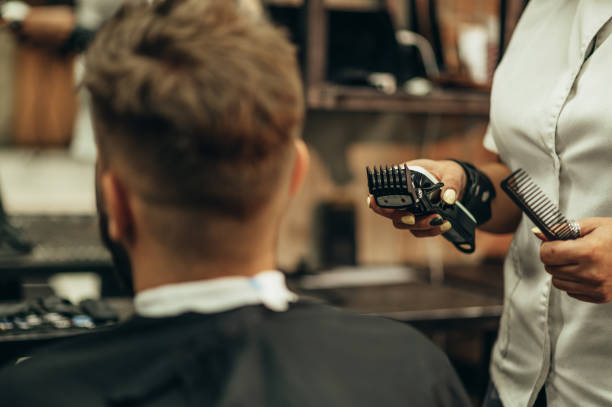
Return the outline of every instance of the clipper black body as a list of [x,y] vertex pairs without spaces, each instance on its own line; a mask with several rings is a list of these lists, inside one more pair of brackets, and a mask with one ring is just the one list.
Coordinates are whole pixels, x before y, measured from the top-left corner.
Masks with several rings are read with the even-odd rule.
[[443,234],[445,238],[454,244],[457,249],[465,253],[472,253],[475,248],[475,235],[476,219],[460,202],[450,205],[441,200],[441,189],[444,185],[422,167],[414,166],[386,166],[372,169],[366,167],[369,191],[374,197],[379,207],[408,211],[416,217],[424,216],[436,213],[451,222],[452,228]]

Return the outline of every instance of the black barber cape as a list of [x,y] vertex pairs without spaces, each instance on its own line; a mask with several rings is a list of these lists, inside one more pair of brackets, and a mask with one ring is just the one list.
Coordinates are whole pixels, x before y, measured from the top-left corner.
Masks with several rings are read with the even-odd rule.
[[138,406],[228,406],[335,406],[469,406],[468,399],[456,375],[444,354],[423,336],[409,326],[381,318],[346,313],[323,305],[300,302],[292,305],[289,311],[277,313],[260,306],[249,306],[222,313],[209,315],[190,313],[176,317],[155,319],[138,317],[111,331],[87,334],[62,341],[37,353],[21,364],[4,368],[0,373],[0,405],[10,407],[55,406],[59,407]]

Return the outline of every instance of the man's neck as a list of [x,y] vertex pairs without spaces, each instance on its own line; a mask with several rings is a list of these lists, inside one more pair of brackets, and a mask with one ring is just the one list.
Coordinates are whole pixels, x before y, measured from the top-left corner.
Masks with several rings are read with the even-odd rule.
[[227,277],[243,276],[249,277],[265,270],[271,270],[276,268],[274,251],[262,253],[251,259],[242,259],[237,261],[230,258],[189,260],[177,259],[161,256],[137,256],[132,260],[133,266],[134,288],[136,293],[145,290],[165,285]]
[[273,203],[247,219],[238,219],[234,217],[214,216],[208,213],[188,212],[182,209],[151,206],[136,200],[134,216],[136,220],[131,245],[126,244],[132,265],[135,292],[164,285],[211,279],[229,276],[251,276],[263,270],[275,269],[279,223],[278,214],[283,208],[282,199],[276,199]]

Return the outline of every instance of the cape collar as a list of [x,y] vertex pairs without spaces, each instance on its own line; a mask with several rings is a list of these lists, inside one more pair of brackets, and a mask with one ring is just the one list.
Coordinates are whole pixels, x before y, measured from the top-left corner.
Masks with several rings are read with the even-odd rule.
[[280,272],[275,270],[268,270],[259,273],[252,277],[227,277],[167,285],[142,291],[135,296],[134,302],[136,313],[142,317],[158,318],[174,316],[188,312],[207,313],[217,313],[249,305],[262,304],[270,310],[278,312],[287,311],[290,303],[297,301],[298,296],[287,288],[284,275]]

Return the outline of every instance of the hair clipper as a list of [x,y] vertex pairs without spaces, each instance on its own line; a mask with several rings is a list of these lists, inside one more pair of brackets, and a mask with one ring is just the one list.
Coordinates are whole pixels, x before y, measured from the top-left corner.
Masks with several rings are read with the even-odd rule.
[[436,213],[451,223],[452,229],[442,234],[446,239],[453,243],[458,250],[465,253],[472,253],[475,248],[475,228],[477,223],[475,218],[459,201],[452,205],[444,202],[441,198],[441,190],[444,184],[440,182],[426,170],[419,166],[408,166],[402,165],[371,170],[366,166],[369,192],[374,196],[378,207],[409,211],[416,217],[420,217]]

